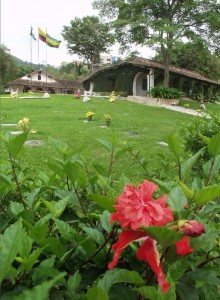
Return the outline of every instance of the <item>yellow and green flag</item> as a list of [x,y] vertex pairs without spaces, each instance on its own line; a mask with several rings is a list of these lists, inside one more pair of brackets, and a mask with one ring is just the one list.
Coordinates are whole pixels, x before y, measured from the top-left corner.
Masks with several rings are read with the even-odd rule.
[[58,48],[61,42],[62,41],[53,38],[49,35],[39,28],[38,29],[39,39],[44,42],[49,46],[51,47]]

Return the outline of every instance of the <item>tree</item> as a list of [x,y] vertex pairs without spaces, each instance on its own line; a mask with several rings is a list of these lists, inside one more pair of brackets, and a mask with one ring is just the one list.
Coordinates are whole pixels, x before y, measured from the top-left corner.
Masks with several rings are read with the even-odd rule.
[[169,67],[171,62],[173,50],[175,43],[185,38],[192,40],[199,37],[203,40],[207,42],[212,50],[218,50],[220,26],[220,4],[215,0],[122,0],[118,1],[114,0],[97,0],[93,2],[93,8],[98,9],[101,15],[112,20],[112,25],[115,30],[116,36],[122,47],[126,47],[130,44],[134,43],[136,44],[154,46],[161,55],[164,65],[164,85],[169,86]]
[[7,87],[10,81],[15,79],[16,77],[17,79],[18,70],[17,68],[14,60],[10,53],[9,49],[4,45],[0,45],[0,89],[2,90]]
[[[173,50],[171,60],[171,64],[177,66],[195,71],[200,73],[207,77],[216,81],[220,80],[220,57],[215,54],[210,52],[207,46],[202,41],[198,40],[199,41],[185,43],[181,42],[177,42]],[[154,57],[155,61],[161,62],[163,61],[161,55],[159,54]]]
[[114,35],[110,31],[109,24],[100,23],[99,18],[94,16],[88,16],[81,18],[76,18],[70,22],[70,26],[64,26],[62,33],[62,35],[67,42],[67,47],[70,53],[78,54],[79,56],[83,58],[92,66],[95,62],[99,62],[100,53],[104,52],[108,52],[109,48],[114,42]]

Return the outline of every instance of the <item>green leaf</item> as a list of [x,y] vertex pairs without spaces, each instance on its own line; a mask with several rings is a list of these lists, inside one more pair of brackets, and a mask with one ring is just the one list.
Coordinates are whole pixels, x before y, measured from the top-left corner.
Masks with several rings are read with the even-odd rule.
[[75,186],[76,182],[84,184],[85,182],[86,174],[82,167],[76,162],[68,161],[64,166],[64,170],[66,174],[70,180]]
[[142,227],[142,230],[146,232],[153,238],[163,247],[167,247],[173,244],[183,238],[183,235],[178,232],[175,231],[164,227],[155,226],[152,226],[148,227]]
[[55,254],[48,259],[43,260],[37,267],[33,269],[32,274],[33,285],[36,285],[47,280],[48,278],[52,278],[61,273],[56,269],[54,269],[55,257],[56,259]]
[[[213,158],[203,165],[203,171],[206,177],[210,176],[210,181],[212,181],[212,180],[215,176],[219,174],[220,166],[220,155],[219,155],[214,158]],[[211,174],[208,173],[210,173],[210,169],[212,166]],[[214,163],[213,165],[213,161],[214,159]]]
[[9,186],[11,186],[11,177],[7,176],[8,175],[2,174],[0,172],[0,183],[4,183]]
[[204,299],[219,300],[219,290],[218,286],[208,285],[210,284],[205,284],[202,286],[203,298]]
[[22,147],[27,139],[28,133],[28,131],[26,131],[14,137],[10,137],[8,143],[8,148],[9,154],[13,157],[11,158],[15,159],[22,148]]
[[16,256],[18,249],[21,237],[22,227],[21,219],[19,219],[16,223],[11,225],[5,230],[4,234],[0,236],[0,254],[1,252],[0,259],[0,284],[9,270],[10,270],[12,262],[13,262]]
[[29,193],[26,199],[26,203],[27,203],[30,209],[31,207],[32,209],[33,205],[35,199],[39,194],[43,188],[43,186],[39,187],[35,189],[32,190],[30,194]]
[[208,152],[214,157],[215,157],[220,154],[220,133],[215,134],[217,135],[212,136],[208,144]]
[[120,273],[124,271],[123,269],[114,268],[114,269],[106,271],[101,279],[99,279],[97,286],[101,287],[104,291],[108,292],[112,286],[114,281]]
[[170,193],[170,190],[171,192],[173,186],[172,185],[170,182],[164,182],[158,179],[153,179],[152,181],[159,186],[160,189],[166,193]]
[[45,223],[40,226],[33,227],[31,228],[29,236],[35,241],[38,242],[44,239],[46,236],[48,232],[48,224]]
[[53,203],[50,202],[44,199],[41,200],[43,204],[47,207],[50,213],[51,213],[54,217],[56,213]]
[[195,193],[194,198],[195,204],[198,206],[203,205],[210,201],[211,200],[215,199],[215,198],[220,196],[220,186],[218,185],[215,185],[211,186],[205,187],[199,190],[199,191]]
[[113,146],[112,143],[106,140],[101,139],[97,138],[97,141],[104,146],[107,150],[111,151]]
[[50,169],[56,174],[60,177],[62,178],[65,177],[65,173],[63,169],[57,165],[50,162],[47,163],[47,164]]
[[102,214],[100,219],[102,227],[103,227],[109,234],[112,228],[112,225],[110,223],[110,212],[106,210],[102,213]]
[[50,289],[61,279],[67,274],[65,273],[61,273],[54,278],[48,281],[41,284],[42,285],[35,286],[32,290],[28,290],[24,292],[20,295],[12,299],[15,300],[33,300],[31,299],[38,300],[48,300],[49,294]]
[[147,286],[142,286],[144,287],[135,288],[134,290],[138,291],[139,293],[147,299],[154,300],[162,300],[160,296],[159,297],[158,292],[155,287]]
[[60,217],[60,216],[65,209],[67,205],[69,202],[70,197],[68,196],[63,199],[55,203],[54,207],[55,213],[55,215],[53,215],[57,218]]
[[198,293],[194,286],[190,285],[190,283],[182,281],[180,281],[176,286],[177,293],[180,298],[180,299],[199,300],[200,300],[198,294]]
[[169,272],[171,277],[174,281],[178,281],[183,275],[188,268],[188,266],[187,259],[183,259],[176,261],[169,265]]
[[66,249],[57,238],[49,237],[43,240],[39,241],[40,246],[43,247],[47,246],[46,249],[46,251],[48,251],[55,255],[59,258],[61,258],[65,253]]
[[192,279],[190,280],[205,282],[212,285],[220,285],[220,280],[215,274],[210,271],[212,270],[208,270],[198,269],[200,270],[196,270],[189,272],[186,273],[185,278]]
[[145,284],[145,282],[141,276],[140,276],[138,272],[134,271],[124,270],[121,272],[120,272],[114,281],[114,283],[116,283],[123,282],[132,284],[140,286]]
[[204,149],[202,149],[196,153],[183,163],[182,162],[181,167],[182,177],[185,178],[188,174],[192,167],[196,162],[199,157],[204,151]]
[[132,288],[124,284],[120,283],[113,285],[109,292],[109,298],[112,300],[126,299],[127,300],[137,300],[138,298],[137,292],[131,289]]
[[75,231],[68,223],[58,219],[55,219],[54,221],[56,225],[56,227],[60,233],[62,237],[69,241],[72,241],[75,234]]
[[27,270],[25,271],[30,272],[33,266],[37,261],[37,260],[40,255],[44,250],[45,246],[44,248],[39,248],[32,252],[28,258],[23,260],[23,266],[24,270]]
[[115,211],[114,207],[112,206],[116,204],[114,198],[110,198],[106,196],[95,194],[90,194],[89,196],[89,200],[91,200],[95,202],[101,207],[109,211],[110,212],[111,212]]
[[68,147],[66,143],[64,143],[61,141],[51,137],[49,137],[48,140],[60,154],[65,155],[69,154],[68,153]]
[[107,293],[99,287],[97,286],[94,287],[89,289],[86,295],[87,299],[88,300],[109,300],[109,298],[108,293]]
[[191,199],[192,198],[194,194],[194,190],[189,189],[182,181],[178,180],[178,182],[182,190],[187,198],[187,199]]
[[12,213],[17,216],[17,215],[23,211],[24,210],[24,206],[20,203],[16,202],[11,202],[10,207]]
[[107,169],[102,166],[103,165],[97,164],[93,164],[94,169],[103,176],[106,176],[107,173]]
[[177,186],[173,188],[167,198],[167,201],[170,207],[171,206],[174,210],[175,211],[180,212],[184,207],[187,203],[187,199],[181,188]]
[[100,245],[104,244],[105,240],[103,235],[99,230],[88,227],[84,225],[81,225],[81,227],[90,238],[94,241]]
[[182,152],[182,150],[181,145],[178,138],[176,134],[170,134],[168,137],[168,144],[170,149],[174,155],[177,158],[178,162],[181,156]]
[[74,275],[69,278],[67,282],[68,291],[69,290],[73,291],[75,292],[79,286],[81,281],[81,274],[80,276],[78,269],[74,274]]
[[18,253],[21,257],[26,258],[28,257],[32,249],[32,245],[33,241],[28,235],[24,229],[22,229],[21,234],[21,238],[18,249]]

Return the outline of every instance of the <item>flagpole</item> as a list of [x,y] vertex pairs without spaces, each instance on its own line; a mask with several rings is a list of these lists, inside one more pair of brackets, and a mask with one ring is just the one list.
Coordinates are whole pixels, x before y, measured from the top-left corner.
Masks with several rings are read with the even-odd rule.
[[[31,60],[31,90],[32,88],[32,37],[30,34],[30,54],[31,58],[30,56]],[[32,31],[32,26],[31,28],[31,33]]]
[[46,92],[47,90],[47,27],[46,29]]
[[39,26],[38,28],[38,70],[39,68]]

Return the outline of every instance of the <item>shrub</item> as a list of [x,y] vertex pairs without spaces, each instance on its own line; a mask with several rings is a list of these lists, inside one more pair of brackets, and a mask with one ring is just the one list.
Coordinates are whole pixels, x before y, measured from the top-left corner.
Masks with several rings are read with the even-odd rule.
[[196,94],[192,94],[192,99],[196,101],[200,101],[203,97],[204,98],[203,94],[201,93],[194,93]]
[[[202,158],[203,161],[207,161],[210,157],[210,153],[208,152],[206,139],[204,138],[210,138],[212,137],[220,131],[220,114],[218,115],[213,115],[209,117],[199,117],[195,118],[183,128],[181,130],[182,138],[183,138],[186,151],[188,151],[194,154],[203,148],[205,148]],[[201,161],[200,164],[201,166]]]
[[[96,139],[109,153],[110,160],[108,169],[99,164],[93,165],[88,164],[77,150],[70,149],[67,145],[53,138],[48,140],[59,152],[59,158],[53,158],[47,163],[51,171],[47,174],[41,173],[32,178],[28,177],[28,170],[19,165],[23,147],[28,135],[28,130],[15,138],[9,134],[1,138],[6,145],[9,155],[9,161],[1,169],[0,180],[0,243],[1,249],[0,266],[1,299],[68,299],[84,300],[107,299],[193,299],[208,299],[217,300],[220,281],[218,277],[219,263],[219,208],[218,201],[220,196],[219,177],[215,162],[219,161],[220,138],[219,134],[210,138],[208,150],[212,158],[206,168],[204,177],[197,178],[197,182],[186,180],[200,153],[188,157],[184,156],[182,142],[173,134],[168,137],[168,145],[177,167],[176,174],[171,182],[156,180],[145,180],[135,188],[123,175],[119,178],[113,178],[112,164],[131,148],[117,149],[115,138],[110,141]],[[142,158],[139,163],[145,168],[145,163]]]
[[156,98],[176,99],[178,99],[182,97],[184,95],[183,92],[175,88],[167,87],[166,87],[162,85],[160,86],[156,86],[152,88],[148,94]]

